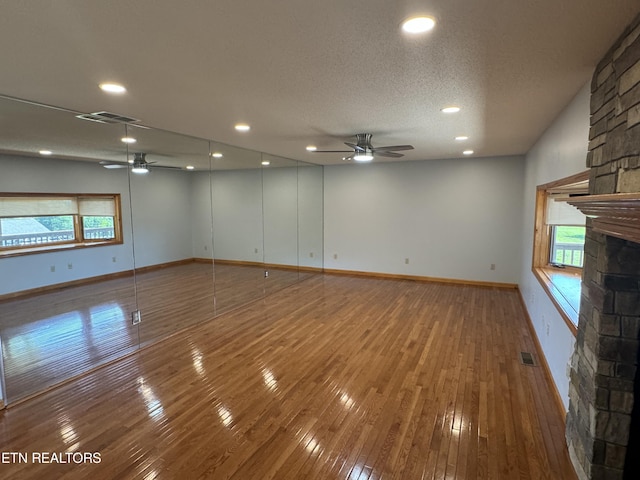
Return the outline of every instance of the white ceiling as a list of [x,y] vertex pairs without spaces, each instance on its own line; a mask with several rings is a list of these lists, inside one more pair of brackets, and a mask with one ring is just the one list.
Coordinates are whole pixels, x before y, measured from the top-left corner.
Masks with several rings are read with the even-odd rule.
[[[341,163],[341,154],[306,153],[305,146],[313,143],[321,149],[339,149],[357,133],[373,133],[373,145],[414,144],[401,161],[460,157],[463,148],[472,148],[477,156],[524,154],[590,77],[596,63],[640,10],[639,0],[443,0],[439,1],[343,0],[276,0],[269,2],[233,0],[111,0],[102,2],[81,0],[0,0],[0,93],[84,112],[106,110],[140,119],[147,125],[285,157],[324,164]],[[410,38],[400,31],[401,20],[418,12],[436,17],[436,28],[426,35]],[[96,86],[105,80],[123,83],[129,91],[121,96],[106,95]],[[234,132],[233,125],[243,120],[253,127],[247,135]],[[452,103],[463,108],[455,115],[443,115],[439,109]],[[453,140],[455,134],[471,137],[464,145]]]

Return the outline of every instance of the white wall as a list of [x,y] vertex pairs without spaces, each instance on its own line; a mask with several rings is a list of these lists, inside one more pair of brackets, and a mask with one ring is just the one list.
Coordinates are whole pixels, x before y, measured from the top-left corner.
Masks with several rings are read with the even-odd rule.
[[[520,275],[520,257],[523,167],[523,157],[470,158],[412,162],[369,164],[355,164],[325,167],[325,230],[325,268],[516,284]],[[495,271],[489,268],[495,263]]]
[[194,170],[191,174],[191,219],[192,245],[193,257],[198,258],[213,259],[212,223],[211,184],[211,177],[208,171],[198,172]]
[[262,183],[261,170],[256,169],[250,170],[214,171],[212,175],[212,181],[214,229],[214,254],[215,258],[240,261],[263,262],[262,192]]
[[191,189],[190,172],[155,168],[151,167],[150,173],[142,175],[131,174],[131,189],[135,260],[136,268],[193,258],[191,222]]
[[568,373],[568,365],[574,348],[575,338],[531,271],[536,186],[586,170],[586,159],[588,144],[590,91],[587,83],[526,155],[524,193],[524,206],[521,226],[523,233],[521,264],[521,275],[519,284],[525,303],[552,374],[554,381],[567,409],[569,384]]
[[288,167],[284,168],[266,168],[262,170],[263,192],[263,222],[264,244],[264,263],[296,266],[298,263],[298,206],[297,197],[298,183],[296,167]]

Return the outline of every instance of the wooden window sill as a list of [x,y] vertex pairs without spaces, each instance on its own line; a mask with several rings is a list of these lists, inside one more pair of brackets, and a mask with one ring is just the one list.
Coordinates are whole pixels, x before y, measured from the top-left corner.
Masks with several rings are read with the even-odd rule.
[[575,336],[577,333],[577,328],[579,313],[581,286],[581,269],[568,268],[560,269],[549,266],[541,268],[534,268],[533,272],[545,291],[549,296],[567,325]]
[[123,243],[123,240],[96,240],[81,242],[42,245],[30,247],[19,248],[9,248],[5,250],[0,250],[0,258],[28,255],[32,254],[49,253],[58,251],[79,249],[111,245],[118,245]]

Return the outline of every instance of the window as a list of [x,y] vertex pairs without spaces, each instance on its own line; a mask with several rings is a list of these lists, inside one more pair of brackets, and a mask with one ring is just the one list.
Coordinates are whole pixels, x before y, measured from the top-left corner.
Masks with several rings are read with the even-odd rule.
[[532,268],[535,275],[558,309],[572,331],[576,333],[579,311],[581,284],[581,271],[584,260],[585,227],[586,217],[577,209],[566,202],[571,196],[588,194],[588,171],[537,187],[533,257]]
[[583,268],[583,262],[585,235],[586,228],[582,226],[553,225],[551,230],[550,259],[551,266],[569,266]]
[[19,255],[59,249],[85,247],[118,243],[122,243],[120,214],[120,194],[90,194],[72,195],[50,194],[25,194],[3,193],[0,196],[0,256]]

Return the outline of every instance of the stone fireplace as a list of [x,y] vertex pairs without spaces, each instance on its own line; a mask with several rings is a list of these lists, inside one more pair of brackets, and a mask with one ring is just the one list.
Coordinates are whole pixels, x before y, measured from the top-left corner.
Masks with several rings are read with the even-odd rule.
[[566,435],[570,455],[579,479],[639,479],[640,475],[635,466],[640,454],[640,393],[638,368],[640,328],[640,75],[640,16],[635,19],[605,56],[597,67],[592,80],[590,138],[587,165],[590,169],[589,195],[570,202],[592,218],[588,219],[580,314],[575,352],[572,358],[569,411],[567,416]]

